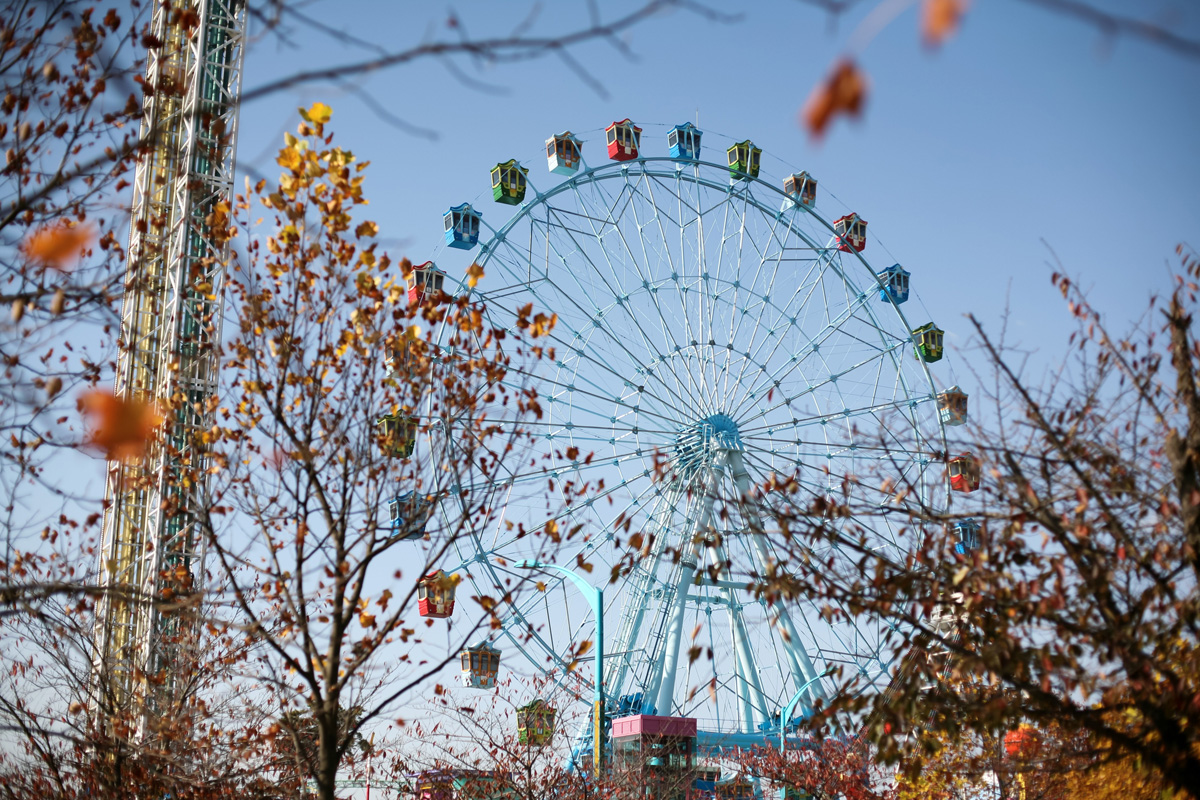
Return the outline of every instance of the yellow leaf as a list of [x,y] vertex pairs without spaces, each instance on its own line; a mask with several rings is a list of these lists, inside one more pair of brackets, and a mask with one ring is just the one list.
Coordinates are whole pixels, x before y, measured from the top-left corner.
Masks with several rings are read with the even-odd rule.
[[301,158],[299,152],[295,149],[290,147],[281,149],[277,158],[277,163],[286,169],[294,169],[301,164]]
[[320,125],[326,123],[330,120],[332,112],[331,108],[323,103],[317,102],[312,105],[308,110],[303,109],[299,109],[300,114],[303,119],[309,122]]
[[355,232],[357,237],[375,237],[378,233],[378,226],[375,222],[369,221],[365,221],[357,226]]

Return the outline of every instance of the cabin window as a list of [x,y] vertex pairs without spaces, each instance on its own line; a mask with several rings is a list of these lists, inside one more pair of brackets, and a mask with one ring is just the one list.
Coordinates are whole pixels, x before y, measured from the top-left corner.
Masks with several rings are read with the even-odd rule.
[[616,128],[607,130],[607,141],[610,145],[616,141]]
[[501,171],[498,167],[491,172],[492,184],[493,187],[499,186],[501,181]]
[[751,151],[750,164],[750,170],[757,170],[759,166],[760,153],[756,150]]
[[677,145],[680,141],[679,136],[675,131],[671,131],[668,135],[668,146],[673,147]]
[[547,144],[547,155],[552,157],[555,153],[555,148],[556,146],[553,140]]
[[445,230],[450,230],[454,225],[453,214],[447,214],[444,219]]

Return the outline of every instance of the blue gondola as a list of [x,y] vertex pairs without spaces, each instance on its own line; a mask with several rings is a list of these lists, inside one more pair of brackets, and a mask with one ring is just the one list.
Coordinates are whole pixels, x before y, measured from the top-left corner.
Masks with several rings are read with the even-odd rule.
[[444,214],[445,239],[446,245],[452,248],[468,250],[476,246],[478,242],[482,214],[474,209],[468,202],[452,207]]
[[881,284],[880,299],[898,305],[907,301],[910,293],[910,273],[897,263],[876,274]]
[[702,132],[692,124],[686,122],[669,130],[667,139],[670,157],[674,159],[691,160],[699,160]]
[[953,530],[955,541],[954,549],[956,553],[964,555],[979,549],[981,525],[973,518],[968,518],[953,523]]
[[412,491],[408,491],[391,499],[388,504],[391,537],[402,541],[420,539],[425,536],[427,524],[434,510],[434,503],[430,497]]

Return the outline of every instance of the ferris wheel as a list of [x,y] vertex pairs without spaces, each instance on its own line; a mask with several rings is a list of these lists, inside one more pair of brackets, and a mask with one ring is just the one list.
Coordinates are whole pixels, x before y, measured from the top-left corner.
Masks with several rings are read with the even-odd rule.
[[[715,162],[702,158],[700,131],[690,124],[665,128],[660,155],[647,155],[642,129],[625,119],[605,129],[602,164],[587,165],[580,138],[567,131],[546,141],[548,173],[532,174],[514,159],[491,169],[492,196],[507,219],[494,227],[468,202],[445,212],[445,242],[484,269],[475,291],[493,325],[509,328],[521,307],[557,313],[557,324],[541,342],[554,354],[514,367],[507,379],[515,388],[535,388],[543,415],[520,423],[541,452],[512,465],[483,491],[505,510],[495,527],[459,540],[457,572],[483,596],[504,596],[516,582],[538,580],[538,591],[520,593],[501,613],[503,626],[480,645],[485,661],[562,680],[572,672],[572,692],[591,681],[596,665],[578,657],[577,643],[592,637],[595,624],[574,585],[556,570],[532,574],[521,563],[542,557],[543,540],[517,531],[546,521],[546,485],[563,493],[552,514],[558,532],[572,532],[552,558],[604,589],[604,679],[607,713],[696,717],[701,745],[760,743],[788,726],[785,708],[801,717],[832,690],[830,671],[857,676],[863,689],[886,686],[892,664],[886,624],[832,621],[812,599],[770,603],[747,587],[783,563],[781,520],[849,486],[857,502],[884,502],[877,477],[911,488],[908,502],[946,503],[945,425],[962,422],[953,392],[939,395],[929,365],[942,356],[942,330],[910,324],[900,307],[909,298],[909,273],[898,265],[877,269],[865,257],[867,222],[853,212],[829,221],[818,209],[817,181],[802,171],[776,185],[759,178],[761,151],[748,140],[719,148]],[[911,533],[883,514],[842,523],[862,526],[875,548],[902,556],[914,546]],[[417,284],[444,280],[432,263],[417,270]],[[838,550],[810,543],[816,559],[849,558]],[[792,482],[792,493],[764,491],[771,482]]]

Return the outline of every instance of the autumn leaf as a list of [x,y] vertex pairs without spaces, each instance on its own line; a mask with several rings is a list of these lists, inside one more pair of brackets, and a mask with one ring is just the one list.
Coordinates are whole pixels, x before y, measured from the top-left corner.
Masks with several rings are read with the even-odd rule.
[[822,136],[832,119],[840,114],[856,117],[860,114],[866,97],[867,86],[865,77],[851,60],[841,60],[822,83],[816,87],[806,103],[801,113],[803,123],[814,137]]
[[58,222],[43,226],[32,233],[21,246],[21,250],[27,260],[42,267],[61,271],[72,268],[77,262],[85,249],[91,247],[97,235],[95,226],[91,224],[71,224],[63,222]]
[[332,113],[332,109],[324,103],[316,102],[308,109],[299,109],[300,116],[306,121],[319,125],[322,125],[330,121]]
[[108,459],[117,460],[142,457],[156,430],[163,420],[155,405],[134,399],[119,398],[109,391],[94,390],[85,393],[78,398],[77,407],[88,419],[88,431],[86,443],[103,451]]
[[472,263],[467,271],[468,277],[467,283],[470,288],[474,288],[482,277],[483,277],[484,273],[483,269],[476,263]]
[[360,238],[369,237],[375,237],[378,233],[378,227],[377,223],[370,221],[364,221],[356,227],[355,232],[356,236]]
[[922,36],[927,46],[936,47],[941,45],[956,32],[967,9],[968,0],[924,0],[921,12],[921,26]]

